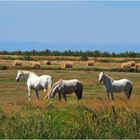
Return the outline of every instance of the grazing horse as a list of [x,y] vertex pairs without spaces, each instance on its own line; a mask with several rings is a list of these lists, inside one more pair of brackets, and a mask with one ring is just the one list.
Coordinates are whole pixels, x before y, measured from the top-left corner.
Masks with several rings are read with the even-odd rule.
[[37,98],[39,99],[38,89],[39,90],[43,90],[43,88],[46,93],[46,97],[47,95],[47,94],[51,87],[52,83],[52,77],[48,75],[46,75],[38,76],[36,73],[28,71],[23,71],[19,70],[17,74],[16,79],[17,82],[22,79],[27,79],[28,96],[28,98],[29,102],[31,99],[31,90],[34,89],[36,93]]
[[65,100],[66,101],[67,101],[66,94],[71,94],[69,93],[75,92],[76,95],[78,100],[80,100],[82,98],[83,86],[82,82],[76,79],[68,80],[64,80],[60,79],[62,80],[57,81],[52,87],[49,94],[49,98],[54,98],[57,92],[59,95],[59,102],[61,99],[61,94],[62,94]]
[[128,79],[114,80],[110,77],[104,73],[102,71],[99,75],[99,81],[102,82],[103,80],[104,87],[106,91],[108,97],[109,99],[109,95],[110,93],[111,97],[113,101],[114,99],[113,93],[116,92],[120,92],[124,91],[125,95],[126,95],[127,99],[130,99],[133,87],[132,82],[129,80]]

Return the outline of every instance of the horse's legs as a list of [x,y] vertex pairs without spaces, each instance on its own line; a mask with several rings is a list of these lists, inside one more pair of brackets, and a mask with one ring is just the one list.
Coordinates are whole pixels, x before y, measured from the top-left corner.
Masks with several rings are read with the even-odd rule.
[[39,98],[38,90],[35,90],[37,98],[38,100]]
[[113,93],[110,93],[111,95],[112,100],[114,100],[114,98]]
[[30,102],[31,98],[31,89],[32,88],[28,87],[28,99]]
[[59,97],[59,101],[61,101],[61,93],[58,92]]
[[106,93],[109,100],[109,93],[106,89]]
[[66,102],[67,100],[65,93],[62,94],[65,100]]
[[107,93],[107,96],[109,100],[109,93]]

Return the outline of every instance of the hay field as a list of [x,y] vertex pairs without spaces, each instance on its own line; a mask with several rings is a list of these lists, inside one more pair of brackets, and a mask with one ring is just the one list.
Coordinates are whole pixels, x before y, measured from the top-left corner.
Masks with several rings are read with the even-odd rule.
[[[103,70],[114,71],[136,71],[136,69],[134,66],[132,69],[130,68],[123,69],[122,67],[122,63],[128,62],[133,60],[136,64],[138,64],[140,63],[140,59],[138,58],[112,58],[102,57],[96,58],[92,57],[88,57],[88,60],[86,61],[81,60],[81,58],[79,57],[69,57],[51,56],[32,56],[31,55],[30,60],[26,60],[26,57],[24,56],[4,56],[0,55],[0,70],[7,70],[24,69],[28,70],[32,69],[49,70],[56,70],[65,69],[64,65],[67,63],[71,63],[72,65],[72,69],[75,70],[94,70],[99,71]],[[40,64],[39,65],[39,67],[36,67],[32,65],[36,63]],[[88,65],[88,62],[93,62],[93,64],[92,65]],[[137,70],[139,70],[140,72],[140,68],[139,66]],[[46,61],[50,62],[47,65]]]
[[113,102],[106,97],[104,89],[101,83],[98,82],[98,76],[99,72],[91,71],[85,71],[63,70],[32,70],[39,75],[48,74],[52,76],[54,82],[60,79],[69,79],[76,78],[82,81],[84,85],[84,96],[82,100],[78,103],[74,94],[68,95],[68,103],[63,100],[60,102],[58,101],[58,97],[52,100],[43,100],[44,94],[42,90],[40,93],[40,101],[37,100],[34,92],[32,93],[32,97],[31,102],[28,102],[27,97],[26,81],[20,81],[18,84],[15,80],[17,70],[5,70],[0,72],[0,122],[1,126],[0,131],[0,138],[80,138],[140,138],[140,96],[139,92],[140,88],[140,73],[109,72],[105,72],[110,76],[115,79],[127,78],[133,81],[134,88],[131,100],[127,101],[123,93],[116,94],[115,99],[117,99]]

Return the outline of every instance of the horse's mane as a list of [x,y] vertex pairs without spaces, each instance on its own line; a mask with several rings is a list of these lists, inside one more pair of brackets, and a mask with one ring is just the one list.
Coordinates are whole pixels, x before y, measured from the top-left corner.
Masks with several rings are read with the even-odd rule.
[[55,88],[56,89],[58,85],[59,87],[59,85],[62,81],[62,79],[59,80],[55,83],[54,83],[49,92],[49,96],[51,96],[51,95]]
[[56,86],[62,82],[62,79],[59,80],[55,83],[54,84],[51,88],[50,92],[52,92],[52,91]]
[[57,85],[61,83],[62,79],[58,80],[52,87],[52,89]]
[[115,80],[106,74],[104,74],[105,76],[109,78],[112,82]]
[[20,71],[26,75],[31,74],[38,75],[34,72],[22,70],[23,71]]

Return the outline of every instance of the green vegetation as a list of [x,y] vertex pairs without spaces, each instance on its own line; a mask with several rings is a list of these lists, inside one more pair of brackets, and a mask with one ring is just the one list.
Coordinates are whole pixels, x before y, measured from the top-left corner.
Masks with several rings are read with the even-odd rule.
[[[86,139],[91,138],[89,139],[98,138],[114,138],[118,139],[127,138],[140,138],[140,119],[139,117],[140,113],[135,111],[129,111],[128,109],[122,108],[112,109],[104,108],[104,110],[98,111],[93,110],[95,109],[90,109],[82,105],[69,105],[66,107],[56,108],[55,102],[52,104],[45,107],[47,108],[42,109],[38,107],[32,107],[30,104],[20,110],[9,116],[1,110],[0,113],[0,125],[1,123],[0,132],[0,138],[6,138],[10,139],[10,138],[14,139],[18,138],[25,139],[23,138],[34,139],[42,139],[46,138],[53,139],[69,139],[67,138],[74,139]],[[28,112],[28,116],[23,116],[23,112]]]
[[15,51],[11,52],[5,51],[0,51],[0,55],[24,55],[26,60],[27,57],[27,60],[29,56],[81,56],[85,55],[89,57],[140,57],[140,53],[138,52],[128,52],[116,53],[112,52],[114,53],[105,52],[97,51],[98,50],[94,51],[72,51],[70,50],[61,52],[59,51],[51,51],[47,49],[43,51],[38,51],[34,50],[30,51]]
[[82,53],[81,60],[83,61],[87,61],[88,59],[88,57],[86,53],[84,53],[83,55]]

